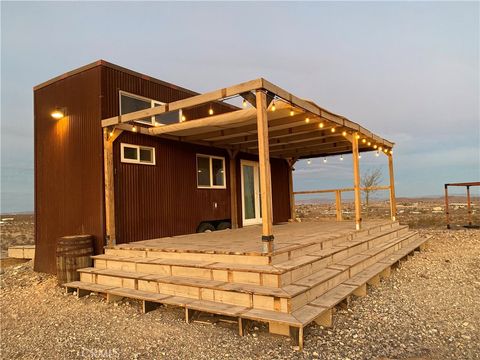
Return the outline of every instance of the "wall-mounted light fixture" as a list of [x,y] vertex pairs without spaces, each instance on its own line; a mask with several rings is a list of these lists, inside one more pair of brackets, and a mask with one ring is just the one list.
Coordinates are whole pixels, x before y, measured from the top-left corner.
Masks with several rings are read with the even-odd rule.
[[65,110],[57,107],[54,111],[51,112],[51,117],[57,120],[62,119],[65,115]]

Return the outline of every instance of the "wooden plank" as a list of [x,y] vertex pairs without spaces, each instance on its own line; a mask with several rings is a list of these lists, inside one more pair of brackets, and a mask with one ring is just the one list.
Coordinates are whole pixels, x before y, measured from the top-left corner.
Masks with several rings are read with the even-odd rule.
[[292,314],[301,324],[302,322],[302,326],[305,326],[316,319],[317,318],[323,313],[328,310],[328,308],[319,306],[314,306],[306,305],[293,312]]
[[393,156],[390,152],[387,156],[388,156],[389,173],[390,187],[390,208],[392,222],[396,220],[396,203],[395,188],[394,173],[393,160]]
[[360,181],[359,157],[358,144],[358,133],[355,133],[351,138],[353,152],[352,150],[353,163],[354,181],[354,192],[355,212],[355,216],[356,230],[361,230],[362,217],[361,212],[361,204]]
[[257,115],[258,140],[259,146],[259,162],[261,197],[262,221],[262,237],[263,253],[271,253],[273,250],[273,216],[271,176],[270,158],[269,151],[268,124],[266,105],[266,97],[265,93],[261,91],[256,91]]
[[450,225],[449,210],[448,190],[448,184],[445,184],[445,209],[446,221],[447,229],[450,229]]
[[336,219],[337,221],[341,221],[343,220],[342,215],[342,204],[341,195],[341,191],[337,190],[335,191],[336,197]]
[[248,310],[248,308],[243,306],[239,306],[216,302],[203,300],[196,300],[186,305],[188,309],[192,309],[198,311],[205,312],[222,315],[234,317],[239,316],[244,312]]
[[255,309],[251,309],[239,315],[243,318],[257,321],[272,322],[287,324],[293,326],[301,326],[301,323],[291,314],[274,311]]
[[340,284],[331,290],[322,295],[310,303],[310,305],[323,307],[324,308],[332,308],[338,304],[354,292],[357,287],[349,285],[344,284]]
[[113,143],[124,130],[114,129],[112,133],[108,133],[107,129],[104,129],[104,137],[103,141],[104,147],[104,178],[105,218],[107,241],[107,246],[112,246],[116,244],[115,221],[115,206],[114,183],[114,178]]

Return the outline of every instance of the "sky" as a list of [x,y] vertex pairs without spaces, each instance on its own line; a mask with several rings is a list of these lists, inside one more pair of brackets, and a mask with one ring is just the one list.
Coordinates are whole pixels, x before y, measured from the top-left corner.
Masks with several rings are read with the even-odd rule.
[[[442,195],[444,182],[480,181],[480,74],[479,57],[480,31],[478,2],[235,2],[176,3],[158,2],[9,2],[1,1],[1,212],[32,211],[33,207],[33,86],[58,75],[99,59],[105,60],[199,92],[206,92],[262,76],[298,96],[313,100],[324,108],[343,115],[395,143],[394,156],[397,196]],[[333,157],[325,164],[321,158],[297,162],[294,178],[295,191],[353,186],[352,159]],[[360,161],[361,172],[380,167],[384,175],[383,184],[388,182],[387,158],[368,153]]]

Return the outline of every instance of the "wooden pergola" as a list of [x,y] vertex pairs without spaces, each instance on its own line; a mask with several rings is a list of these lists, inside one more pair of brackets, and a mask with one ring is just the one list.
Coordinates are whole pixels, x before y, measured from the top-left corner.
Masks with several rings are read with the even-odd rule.
[[[353,176],[356,230],[360,230],[362,222],[359,153],[369,151],[378,151],[387,155],[389,164],[391,216],[395,221],[396,213],[393,161],[393,143],[384,139],[345,117],[333,113],[309,101],[297,97],[264,79],[261,78],[191,97],[156,107],[102,120],[105,135],[104,139],[106,228],[110,243],[114,243],[115,235],[113,173],[113,142],[123,130],[180,141],[227,149],[230,156],[230,176],[232,227],[236,227],[237,204],[235,166],[235,158],[239,151],[259,156],[262,222],[262,236],[263,252],[268,253],[273,251],[274,236],[273,232],[272,199],[270,164],[270,158],[283,158],[288,162],[290,170],[290,198],[293,205],[293,191],[292,168],[298,159],[330,156],[353,153]],[[209,115],[196,119],[186,119],[177,123],[150,127],[134,123],[140,119],[179,110],[189,109],[214,103],[234,97],[242,97],[244,107],[226,113]]]

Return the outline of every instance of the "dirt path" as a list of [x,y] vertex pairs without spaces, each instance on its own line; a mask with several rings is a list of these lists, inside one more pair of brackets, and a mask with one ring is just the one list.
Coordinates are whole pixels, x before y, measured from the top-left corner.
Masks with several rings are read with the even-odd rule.
[[31,262],[6,268],[1,278],[2,289],[0,295],[1,333],[1,359],[64,359],[77,358],[100,359],[271,359],[299,358],[346,359],[399,358],[452,359],[480,359],[480,231],[462,231],[430,231],[434,237],[428,250],[416,256],[394,272],[391,278],[370,291],[367,297],[354,300],[348,309],[339,311],[335,319],[335,326],[329,330],[313,325],[306,329],[305,348],[303,352],[295,351],[288,339],[269,335],[261,326],[252,334],[243,338],[238,336],[233,325],[185,324],[181,309],[162,308],[144,315],[140,311],[139,304],[135,302],[108,304],[99,296],[90,296],[79,299],[63,293],[52,276],[35,273],[31,270]]

